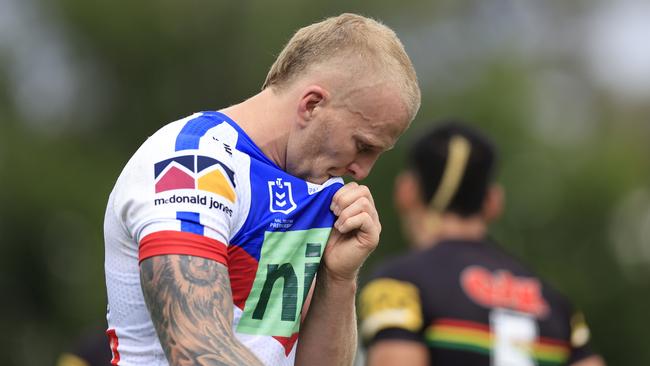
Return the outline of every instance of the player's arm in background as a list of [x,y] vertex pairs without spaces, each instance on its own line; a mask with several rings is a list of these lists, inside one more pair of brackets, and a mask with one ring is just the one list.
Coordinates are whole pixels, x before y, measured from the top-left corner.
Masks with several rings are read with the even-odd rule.
[[381,276],[372,280],[364,286],[359,297],[360,315],[360,329],[362,338],[367,346],[366,362],[368,366],[397,366],[402,365],[425,366],[429,365],[429,352],[420,335],[423,325],[423,319],[418,287],[409,282]]
[[590,344],[591,333],[584,316],[582,312],[572,310],[572,307],[569,303],[567,306],[571,309],[573,314],[570,321],[571,335],[570,344],[571,342],[571,353],[569,363],[572,366],[606,366],[605,362],[603,358],[592,351],[589,342]]
[[605,366],[605,363],[603,358],[599,356],[595,355],[582,360],[575,363],[572,363],[571,366]]
[[429,366],[429,354],[425,345],[417,342],[403,340],[383,340],[375,343],[368,349],[367,356],[367,366],[398,366],[402,365],[425,366]]
[[140,265],[141,284],[148,309],[160,341],[170,365],[261,365],[260,361],[244,346],[236,338],[232,330],[233,305],[228,272],[226,266],[214,260],[188,255],[161,255],[144,259]]
[[323,366],[336,365],[352,365],[357,347],[355,294],[357,287],[357,275],[360,267],[366,258],[377,245],[381,228],[372,197],[368,189],[355,183],[349,183],[340,189],[332,198],[332,210],[338,217],[331,232],[316,279],[316,284],[308,311],[301,329],[296,358],[296,365]]

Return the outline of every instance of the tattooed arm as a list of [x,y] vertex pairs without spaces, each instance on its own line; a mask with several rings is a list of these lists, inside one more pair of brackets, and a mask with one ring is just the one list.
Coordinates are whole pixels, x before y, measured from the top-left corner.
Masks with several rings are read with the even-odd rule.
[[236,339],[232,331],[232,322],[233,306],[228,271],[225,266],[213,260],[184,255],[164,255],[148,258],[141,262],[140,269],[141,284],[147,306],[162,346],[170,365],[263,365],[245,346]]

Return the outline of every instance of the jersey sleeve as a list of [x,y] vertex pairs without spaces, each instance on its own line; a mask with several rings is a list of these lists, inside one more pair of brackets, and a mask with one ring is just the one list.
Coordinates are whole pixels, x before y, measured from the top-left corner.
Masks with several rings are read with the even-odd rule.
[[360,331],[363,341],[367,346],[380,339],[395,339],[421,341],[421,333],[423,325],[422,305],[418,288],[412,283],[387,277],[377,277],[364,286],[359,296],[360,318]]
[[237,226],[241,194],[238,166],[230,151],[217,140],[198,149],[164,150],[160,146],[174,146],[173,142],[167,142],[164,136],[153,136],[144,144],[127,165],[116,186],[116,196],[114,209],[127,232],[138,246],[138,261],[154,256],[174,254],[198,256],[227,264],[227,248]]

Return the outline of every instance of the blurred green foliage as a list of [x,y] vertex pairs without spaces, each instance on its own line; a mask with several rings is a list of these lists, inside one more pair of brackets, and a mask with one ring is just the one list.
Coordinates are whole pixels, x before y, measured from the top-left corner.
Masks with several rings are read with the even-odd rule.
[[[41,8],[65,36],[69,59],[91,81],[75,95],[76,104],[70,113],[36,124],[30,123],[16,105],[7,50],[0,47],[0,238],[4,255],[0,257],[1,277],[0,350],[5,365],[49,365],[85,328],[104,323],[105,303],[102,226],[105,203],[114,182],[129,157],[146,138],[164,124],[200,110],[218,109],[241,100],[258,91],[272,61],[295,29],[327,16],[349,10],[380,18],[402,35],[452,17],[461,18],[473,7],[470,3],[443,1],[361,1],[353,5],[341,0],[326,2],[272,1],[145,1],[133,2],[56,0],[25,2]],[[647,190],[650,176],[648,109],[622,107],[596,89],[590,108],[589,128],[577,138],[564,138],[564,128],[542,134],[533,122],[539,98],[547,97],[535,91],[535,76],[548,68],[565,68],[580,75],[580,70],[574,66],[527,63],[506,52],[471,65],[474,76],[457,88],[424,77],[421,113],[395,150],[382,157],[365,183],[372,188],[383,223],[382,244],[364,268],[362,279],[381,261],[407,250],[392,203],[392,179],[402,167],[410,138],[437,119],[451,116],[466,119],[489,132],[501,149],[500,181],[506,187],[508,202],[504,218],[494,226],[493,236],[514,254],[522,258],[584,310],[592,327],[594,347],[613,365],[650,364],[650,351],[645,345],[650,283],[648,266],[637,266],[630,272],[616,259],[611,238],[611,221],[617,206],[632,190]],[[416,67],[435,61],[439,54],[435,48],[416,60]],[[404,40],[408,51],[421,53],[417,37]],[[90,101],[91,112],[75,113]],[[574,3],[566,11],[577,11]],[[565,106],[557,105],[559,116]]]

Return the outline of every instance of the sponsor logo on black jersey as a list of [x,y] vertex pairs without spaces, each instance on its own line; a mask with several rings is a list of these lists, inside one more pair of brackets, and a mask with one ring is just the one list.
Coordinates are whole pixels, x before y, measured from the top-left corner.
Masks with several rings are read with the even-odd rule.
[[506,270],[498,270],[493,272],[481,266],[474,265],[466,268],[461,273],[460,280],[462,288],[466,294],[471,300],[480,305],[491,308],[503,307],[534,315],[538,318],[546,316],[548,312],[548,305],[542,294],[542,286],[538,279],[530,277],[519,277]]

